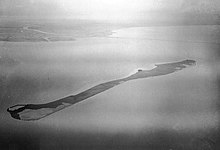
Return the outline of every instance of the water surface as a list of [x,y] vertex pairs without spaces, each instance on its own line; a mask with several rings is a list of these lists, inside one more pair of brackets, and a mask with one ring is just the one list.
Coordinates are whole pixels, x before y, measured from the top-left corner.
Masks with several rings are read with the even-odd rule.
[[[80,149],[91,147],[100,148],[113,144],[113,149],[130,147],[134,146],[142,148],[159,149],[163,147],[170,149],[194,149],[198,143],[207,149],[215,147],[218,143],[219,107],[219,47],[217,30],[219,26],[184,26],[170,27],[159,27],[127,28],[114,31],[115,33],[107,37],[95,37],[79,38],[75,41],[69,42],[19,42],[1,42],[0,56],[14,61],[9,66],[5,59],[1,61],[0,85],[1,109],[1,139],[6,147],[10,144],[17,146],[27,143],[31,146],[44,149],[57,147],[57,149],[78,147]],[[36,104],[45,103],[70,95],[79,93],[100,83],[123,77],[136,72],[138,68],[152,69],[155,63],[161,63],[178,61],[187,59],[197,60],[197,65],[191,68],[165,76],[127,82],[105,92],[90,98],[86,101],[61,111],[35,122],[23,122],[12,119],[6,110],[10,106],[20,103],[21,104],[32,103]]]

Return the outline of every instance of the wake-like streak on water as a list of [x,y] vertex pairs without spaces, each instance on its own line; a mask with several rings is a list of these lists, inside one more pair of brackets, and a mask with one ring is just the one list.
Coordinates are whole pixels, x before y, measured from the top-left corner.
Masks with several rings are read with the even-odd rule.
[[45,34],[55,35],[59,35],[59,34],[48,32],[43,31],[36,29],[30,29],[30,26],[25,26],[24,25],[23,30],[27,30],[40,33]]
[[140,70],[140,69],[135,73],[127,77],[121,79],[113,80],[108,82],[102,83],[82,92],[76,95],[73,95],[62,98],[48,103],[40,104],[18,104],[8,108],[7,111],[10,113],[12,117],[16,119],[25,121],[38,120],[56,112],[87,99],[95,95],[105,91],[118,85],[128,81],[138,79],[165,75],[181,70],[189,66],[195,65],[196,62],[193,60],[185,60],[183,61],[176,62],[161,64],[155,65],[156,67],[150,70]]

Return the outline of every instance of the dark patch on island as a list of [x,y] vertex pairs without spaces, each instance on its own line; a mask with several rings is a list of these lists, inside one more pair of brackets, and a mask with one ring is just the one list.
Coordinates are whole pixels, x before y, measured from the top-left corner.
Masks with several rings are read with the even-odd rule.
[[89,89],[76,95],[73,95],[47,103],[43,104],[19,104],[8,108],[7,110],[11,115],[14,118],[20,120],[28,121],[33,120],[37,120],[45,117],[60,110],[87,99],[88,98],[105,91],[113,87],[125,82],[136,79],[151,77],[164,75],[172,73],[183,69],[189,66],[195,65],[196,61],[192,60],[184,60],[184,61],[169,63],[155,65],[156,67],[150,70],[144,70],[140,69],[134,74],[124,78],[111,81],[100,84]]

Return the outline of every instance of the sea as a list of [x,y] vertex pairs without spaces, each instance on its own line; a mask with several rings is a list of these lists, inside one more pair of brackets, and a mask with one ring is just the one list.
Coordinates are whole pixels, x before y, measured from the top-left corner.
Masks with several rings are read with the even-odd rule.
[[[122,28],[112,31],[111,35],[100,37],[88,37],[78,38],[74,41],[40,42],[0,42],[0,65],[1,69],[0,102],[0,133],[0,143],[3,141],[1,146],[6,148],[59,149],[167,149],[195,149],[199,148],[214,149],[219,141],[219,108],[220,58],[219,25],[190,25],[186,26],[155,26]],[[14,104],[37,104],[50,102],[66,96],[77,94],[98,84],[128,76],[140,69],[151,69],[157,64],[179,61],[186,59],[196,60],[196,65],[168,75],[129,81],[90,98],[82,102],[37,121],[19,121],[12,118],[6,109]]]

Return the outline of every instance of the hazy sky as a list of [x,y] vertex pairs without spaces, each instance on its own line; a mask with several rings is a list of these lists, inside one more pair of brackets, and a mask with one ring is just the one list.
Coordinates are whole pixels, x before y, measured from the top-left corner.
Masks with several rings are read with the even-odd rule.
[[155,11],[160,12],[158,11],[171,12],[181,12],[212,13],[216,13],[220,7],[220,2],[217,0],[212,0],[211,2],[207,0],[146,0],[24,0],[26,1],[20,0],[0,0],[0,14],[3,16],[28,16],[43,17],[47,16],[60,17],[66,16],[74,18],[85,16],[83,17],[88,18],[102,19],[113,18],[118,18],[122,19],[127,18],[134,18],[141,15],[147,15],[148,12]]

